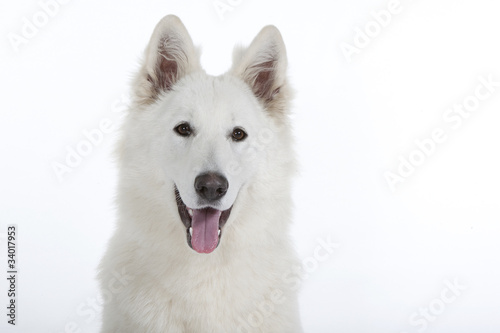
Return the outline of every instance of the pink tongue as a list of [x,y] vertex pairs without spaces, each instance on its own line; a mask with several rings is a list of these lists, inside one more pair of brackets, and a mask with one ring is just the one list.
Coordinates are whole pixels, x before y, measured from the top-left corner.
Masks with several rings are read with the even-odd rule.
[[219,219],[221,215],[221,211],[210,208],[203,209],[193,209],[192,224],[192,229],[191,244],[194,250],[200,253],[211,253],[217,246],[219,237],[218,233],[219,225]]

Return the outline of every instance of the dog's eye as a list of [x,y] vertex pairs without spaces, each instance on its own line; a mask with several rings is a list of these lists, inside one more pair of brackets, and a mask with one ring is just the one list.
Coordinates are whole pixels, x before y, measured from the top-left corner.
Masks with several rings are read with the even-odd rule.
[[233,141],[240,141],[244,140],[247,136],[246,132],[243,129],[239,128],[234,128],[232,133],[232,137]]
[[187,123],[182,123],[173,129],[180,135],[186,137],[191,135],[191,128],[189,124]]

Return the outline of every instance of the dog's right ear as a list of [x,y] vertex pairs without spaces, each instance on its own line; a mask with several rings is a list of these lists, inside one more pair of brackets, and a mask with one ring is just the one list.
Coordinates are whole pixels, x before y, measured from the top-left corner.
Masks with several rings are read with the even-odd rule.
[[190,73],[201,69],[198,50],[194,46],[192,40],[187,30],[179,18],[174,15],[167,15],[156,26],[145,52],[145,58],[135,83],[135,94],[140,104],[149,104],[153,102],[163,93],[171,90],[178,80]]

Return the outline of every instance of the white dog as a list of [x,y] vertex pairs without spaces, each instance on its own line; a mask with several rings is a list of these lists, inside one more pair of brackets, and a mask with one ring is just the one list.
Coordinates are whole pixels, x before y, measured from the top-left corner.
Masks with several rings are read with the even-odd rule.
[[297,295],[299,277],[296,272],[297,260],[288,235],[291,216],[290,181],[295,169],[295,163],[288,112],[291,93],[286,77],[287,60],[285,47],[279,31],[273,26],[264,27],[247,49],[235,48],[232,68],[227,73],[216,77],[205,74],[200,65],[199,54],[182,22],[177,17],[169,15],[162,19],[156,27],[146,50],[143,64],[134,82],[134,99],[126,120],[118,149],[120,172],[118,195],[118,226],[100,266],[99,280],[105,301],[102,332],[126,333],[159,332],[227,333],[242,332],[302,332],[298,310]]

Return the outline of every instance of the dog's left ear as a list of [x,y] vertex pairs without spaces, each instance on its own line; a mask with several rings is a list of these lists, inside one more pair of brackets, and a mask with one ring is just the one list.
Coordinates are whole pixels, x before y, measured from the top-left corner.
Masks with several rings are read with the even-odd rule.
[[244,49],[240,48],[235,48],[233,56],[233,65],[230,71],[232,74],[240,77],[249,85],[255,95],[263,104],[268,109],[276,108],[283,109],[284,104],[279,102],[286,96],[282,95],[289,93],[285,91],[286,81],[286,74],[287,64],[286,49],[283,40],[279,31],[275,26],[270,25],[263,28],[254,39],[248,48]]
[[198,51],[193,44],[192,40],[187,30],[179,18],[174,15],[167,15],[156,26],[145,52],[145,58],[135,84],[136,90],[136,95],[140,104],[148,104],[156,100],[162,93],[173,89],[174,85],[184,76],[195,71],[201,70]]

